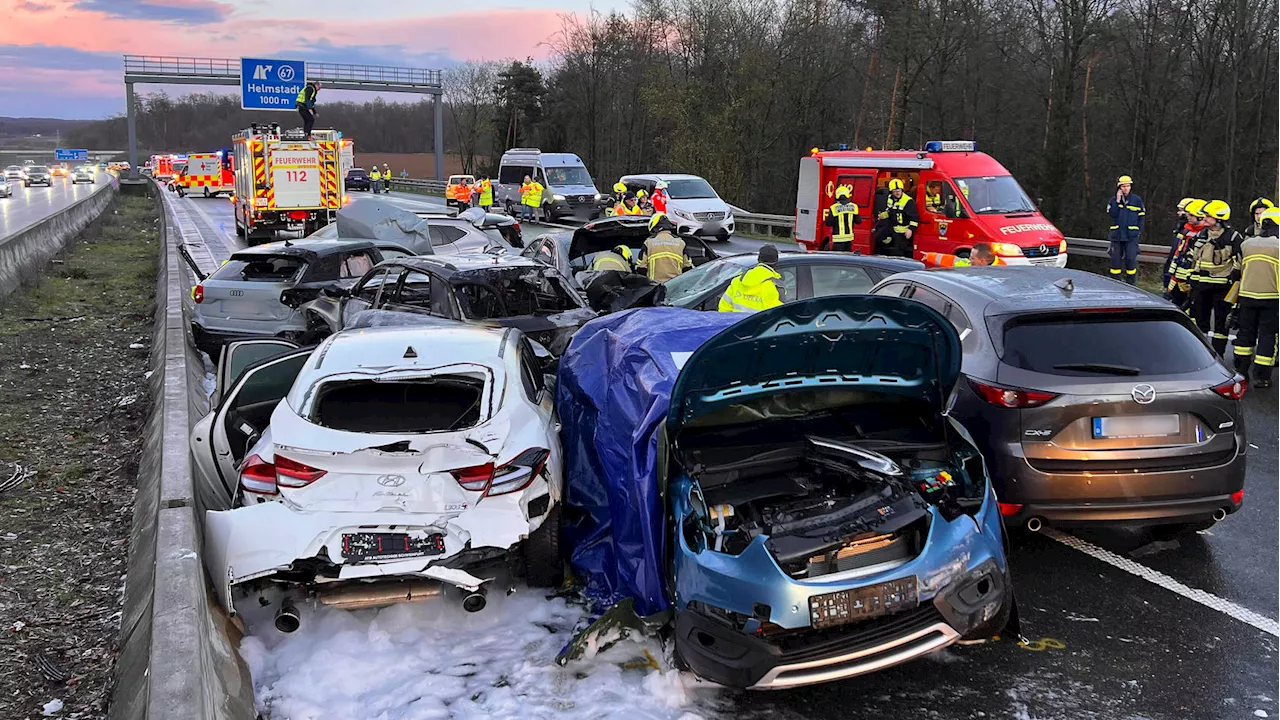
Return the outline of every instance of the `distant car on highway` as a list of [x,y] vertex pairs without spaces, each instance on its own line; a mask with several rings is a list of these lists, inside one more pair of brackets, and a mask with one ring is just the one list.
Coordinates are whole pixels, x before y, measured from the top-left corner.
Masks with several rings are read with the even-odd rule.
[[0,182],[0,197],[7,198],[12,197],[12,189],[7,180]]
[[35,184],[42,184],[52,188],[52,175],[47,167],[36,165],[26,166],[23,172],[23,183],[25,187],[29,187]]
[[6,180],[22,180],[23,171],[22,167],[15,165],[8,165],[3,173]]
[[951,415],[970,428],[990,468],[1006,523],[1038,530],[1042,523],[1118,523],[1164,527],[1161,532],[1188,532],[1207,528],[1241,508],[1248,446],[1240,403],[1247,381],[1226,368],[1188,316],[1170,303],[1137,288],[1087,272],[1066,269],[1005,267],[911,272],[882,281],[873,294],[909,298],[938,310],[960,330],[963,346],[963,381],[959,383]]
[[68,177],[70,173],[68,167],[65,163],[57,163],[50,167],[50,174],[54,177]]
[[367,171],[362,168],[355,167],[348,169],[345,179],[345,187],[349,190],[360,190],[369,191],[371,188],[371,181]]
[[736,229],[731,207],[716,192],[706,180],[696,175],[680,174],[642,174],[625,176],[620,179],[633,192],[641,190],[651,196],[659,182],[667,182],[666,192],[668,197],[666,214],[677,225],[690,228],[692,235],[714,237],[722,241],[728,241]]
[[72,183],[75,184],[85,182],[90,184],[94,184],[94,173],[91,168],[84,166],[80,166],[75,168],[71,176]]

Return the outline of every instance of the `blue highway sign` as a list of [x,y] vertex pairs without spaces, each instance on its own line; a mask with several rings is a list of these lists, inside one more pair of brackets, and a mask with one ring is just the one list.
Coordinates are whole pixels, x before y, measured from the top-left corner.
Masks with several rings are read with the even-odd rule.
[[294,110],[298,93],[302,90],[306,82],[306,66],[304,61],[268,59],[241,58],[241,85],[242,109],[251,110]]
[[60,148],[55,150],[55,159],[58,161],[83,161],[88,159],[88,153],[87,149],[62,149]]

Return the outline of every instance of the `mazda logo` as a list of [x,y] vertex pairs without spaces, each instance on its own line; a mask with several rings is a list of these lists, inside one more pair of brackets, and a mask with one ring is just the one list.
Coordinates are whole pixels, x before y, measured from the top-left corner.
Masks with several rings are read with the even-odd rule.
[[403,485],[406,481],[405,477],[398,475],[382,475],[377,479],[378,484],[387,487],[398,487]]
[[1148,384],[1141,384],[1134,387],[1131,392],[1133,399],[1140,404],[1149,404],[1154,401],[1156,394],[1154,387]]

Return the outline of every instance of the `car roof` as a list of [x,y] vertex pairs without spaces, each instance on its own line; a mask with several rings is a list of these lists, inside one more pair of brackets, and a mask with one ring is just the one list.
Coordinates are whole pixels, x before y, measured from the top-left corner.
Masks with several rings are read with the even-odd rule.
[[664,180],[668,181],[672,180],[695,179],[705,179],[700,176],[689,174],[677,174],[658,173],[654,174],[635,174],[623,176],[622,180],[632,179],[641,180]]
[[[1135,286],[1082,270],[1039,267],[1003,266],[935,269],[911,272],[894,277],[894,281],[909,280],[937,290],[969,310],[981,310],[983,315],[989,316],[1084,307],[1112,307],[1162,309],[1176,309],[1171,303]],[[1059,287],[1067,279],[1072,284],[1070,293]]]
[[[881,269],[889,273],[905,273],[924,269],[924,264],[918,261],[905,258],[855,254],[856,253],[826,251],[808,252],[793,250],[780,250],[778,264],[782,266],[806,264],[816,262],[841,264],[845,263]],[[721,256],[715,260],[755,260],[757,253],[745,252]]]
[[374,242],[364,239],[347,239],[333,238],[289,240],[267,243],[239,250],[232,254],[233,258],[251,257],[257,255],[291,255],[301,257],[312,258],[336,252],[375,248]]
[[311,371],[313,383],[321,377],[360,367],[404,366],[414,364],[412,357],[405,358],[412,347],[423,367],[435,367],[460,362],[472,362],[499,368],[504,365],[498,356],[510,329],[459,324],[447,326],[396,326],[363,328],[335,333],[319,350],[318,367]]

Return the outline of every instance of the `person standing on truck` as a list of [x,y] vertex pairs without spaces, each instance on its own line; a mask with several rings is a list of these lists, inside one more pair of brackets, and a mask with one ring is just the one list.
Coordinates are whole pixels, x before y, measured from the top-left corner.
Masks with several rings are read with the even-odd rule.
[[782,278],[775,268],[779,258],[777,247],[771,244],[765,244],[758,252],[757,265],[733,279],[719,302],[718,312],[759,312],[782,304],[777,283]]
[[904,185],[901,179],[890,179],[888,186],[890,191],[884,210],[878,214],[879,226],[876,232],[876,254],[901,257],[912,257],[913,244],[912,237],[919,223],[919,216],[913,199],[904,193]]
[[480,180],[479,185],[479,205],[484,209],[486,213],[489,212],[493,204],[493,190],[491,180],[486,177]]
[[317,96],[322,84],[318,81],[312,81],[307,83],[297,96],[296,101],[296,106],[303,120],[303,129],[306,139],[310,140],[312,131],[319,111],[315,108]]
[[693,265],[687,255],[685,242],[676,234],[676,227],[665,214],[655,214],[649,222],[650,236],[645,242],[640,257],[640,262],[646,266],[649,280],[660,283],[678,276]]
[[1123,271],[1125,281],[1132,286],[1137,284],[1137,262],[1139,251],[1139,239],[1145,225],[1145,207],[1141,197],[1131,192],[1133,182],[1131,176],[1123,175],[1118,178],[1116,195],[1108,202],[1107,211],[1111,219],[1109,237],[1110,275],[1117,280]]
[[376,164],[373,164],[369,176],[371,183],[373,193],[378,195],[381,191],[381,183],[382,175],[381,171]]
[[527,212],[527,218],[532,221],[536,218],[537,210],[541,207],[544,188],[538,181],[526,175],[520,191],[521,192],[522,218]]
[[1276,364],[1278,331],[1280,327],[1280,227],[1280,209],[1270,206],[1257,215],[1258,235],[1246,239],[1242,244],[1242,266],[1237,313],[1238,327],[1234,350],[1235,370],[1248,378],[1252,364],[1252,375],[1256,388],[1267,388],[1271,386],[1273,369]]
[[1228,223],[1231,213],[1229,204],[1221,200],[1212,200],[1205,208],[1207,226],[1197,237],[1192,250],[1193,268],[1190,275],[1192,317],[1202,332],[1209,336],[1213,348],[1220,356],[1224,354],[1228,341],[1227,316],[1232,307],[1226,298],[1232,285],[1240,276],[1240,249],[1243,239]]
[[1276,206],[1270,200],[1264,197],[1257,197],[1250,205],[1250,213],[1251,223],[1246,229],[1243,234],[1246,238],[1259,236],[1261,233],[1261,216],[1263,212]]
[[854,226],[860,223],[859,209],[858,205],[851,202],[852,187],[848,185],[840,185],[834,193],[834,202],[830,207],[825,222],[832,230],[829,249],[836,251],[852,252],[852,245],[854,237]]

